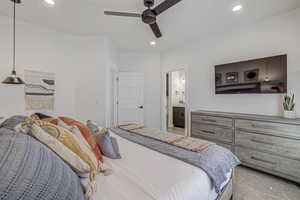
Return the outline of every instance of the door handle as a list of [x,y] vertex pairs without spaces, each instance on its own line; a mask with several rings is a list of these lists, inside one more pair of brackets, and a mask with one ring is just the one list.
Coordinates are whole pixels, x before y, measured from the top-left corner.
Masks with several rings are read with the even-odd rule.
[[269,125],[268,127],[268,125],[264,125],[252,124],[253,129],[254,128],[267,129],[274,129],[274,127]]
[[252,142],[261,144],[270,145],[274,145],[274,143],[263,141],[262,141],[255,139],[251,139]]
[[143,106],[139,106],[139,109],[143,109],[144,107]]
[[218,122],[216,120],[208,119],[204,119],[202,118],[201,120],[206,122],[210,122],[214,123]]
[[201,131],[208,134],[212,134],[215,135],[216,133],[212,131],[202,130]]

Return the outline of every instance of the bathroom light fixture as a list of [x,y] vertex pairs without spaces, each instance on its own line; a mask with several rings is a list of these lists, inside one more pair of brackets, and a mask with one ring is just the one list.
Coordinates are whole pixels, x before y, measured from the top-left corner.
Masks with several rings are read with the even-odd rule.
[[44,0],[47,4],[51,5],[55,5],[55,1],[53,0]]
[[16,4],[20,4],[21,2],[21,0],[12,0],[10,1],[14,2],[13,11],[13,69],[11,73],[2,83],[5,84],[16,84],[14,85],[24,84],[23,80],[19,77],[17,76],[16,69],[16,61],[15,63],[16,59],[15,42],[16,32],[15,34],[16,20]]
[[234,12],[240,11],[243,7],[240,3],[239,5],[234,6],[232,10]]
[[150,44],[151,46],[155,46],[156,45],[156,41],[151,41]]

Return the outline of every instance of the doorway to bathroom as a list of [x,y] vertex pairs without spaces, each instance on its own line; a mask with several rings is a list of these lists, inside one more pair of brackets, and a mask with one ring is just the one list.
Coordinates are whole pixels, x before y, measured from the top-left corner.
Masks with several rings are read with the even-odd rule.
[[186,117],[187,119],[186,112],[186,74],[185,70],[176,70],[178,71],[173,71],[166,73],[166,130],[169,132],[181,135],[186,135]]

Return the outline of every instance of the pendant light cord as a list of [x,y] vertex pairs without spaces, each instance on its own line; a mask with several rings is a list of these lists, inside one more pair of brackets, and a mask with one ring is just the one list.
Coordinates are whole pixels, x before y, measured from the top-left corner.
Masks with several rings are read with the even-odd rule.
[[2,83],[5,84],[17,85],[21,85],[25,84],[23,80],[19,77],[17,76],[16,69],[16,4],[20,4],[21,2],[21,0],[9,0],[12,1],[14,3],[13,12],[13,69],[11,73]]
[[16,55],[15,45],[16,39],[16,32],[15,34],[16,30],[15,32],[16,26],[16,1],[14,0],[14,7],[13,22],[13,71],[15,71],[15,66],[16,68],[15,64],[16,65],[15,61]]

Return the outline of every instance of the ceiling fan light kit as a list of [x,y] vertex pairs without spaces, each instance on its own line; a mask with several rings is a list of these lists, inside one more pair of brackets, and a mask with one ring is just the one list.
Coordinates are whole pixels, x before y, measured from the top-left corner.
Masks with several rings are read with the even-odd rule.
[[162,34],[158,25],[156,22],[157,18],[157,16],[175,5],[181,1],[182,0],[166,0],[157,6],[155,8],[151,9],[154,5],[155,4],[154,0],[144,0],[144,4],[147,8],[146,10],[142,12],[142,14],[133,13],[121,12],[105,11],[104,13],[105,15],[109,15],[125,17],[134,17],[141,18],[144,23],[150,26],[151,29],[155,36],[158,38],[162,37]]
[[14,4],[13,10],[14,8],[13,17],[13,68],[11,74],[1,83],[5,84],[9,84],[16,85],[24,84],[23,80],[19,77],[17,75],[16,71],[16,67],[15,60],[16,62],[15,43],[15,39],[16,33],[15,35],[16,19],[16,4],[20,4],[21,2],[21,0],[11,0]]

